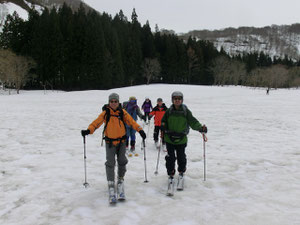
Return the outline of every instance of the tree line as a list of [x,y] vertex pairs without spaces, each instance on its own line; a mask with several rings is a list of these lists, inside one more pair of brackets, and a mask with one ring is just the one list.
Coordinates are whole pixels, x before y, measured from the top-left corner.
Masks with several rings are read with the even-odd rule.
[[[213,85],[246,85],[255,86],[286,87],[299,86],[300,75],[299,70],[299,63],[288,58],[282,59],[271,58],[263,53],[249,53],[237,56],[231,57],[222,49],[218,51],[211,42],[190,38],[185,42],[175,34],[162,32],[156,27],[153,33],[148,22],[141,26],[134,8],[131,17],[131,22],[121,11],[113,17],[105,13],[101,14],[92,10],[86,12],[82,4],[75,13],[65,3],[61,8],[48,10],[47,8],[40,14],[32,8],[29,12],[29,18],[25,21],[16,14],[8,15],[0,35],[0,81],[7,86],[19,88],[37,89],[49,87],[56,89],[69,90],[104,89],[148,83],[171,83]],[[13,71],[11,67],[24,68]]]

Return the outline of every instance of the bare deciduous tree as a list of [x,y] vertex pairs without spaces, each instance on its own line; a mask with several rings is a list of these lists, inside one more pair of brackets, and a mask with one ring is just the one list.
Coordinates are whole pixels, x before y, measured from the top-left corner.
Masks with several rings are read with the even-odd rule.
[[213,71],[215,78],[214,84],[217,85],[237,85],[242,83],[245,79],[246,73],[246,69],[244,64],[243,63],[236,60],[233,60],[225,56],[220,56],[215,59],[213,67],[210,69]]
[[25,85],[27,80],[28,80],[28,74],[29,70],[35,66],[35,64],[34,60],[28,57],[23,56],[19,56],[9,50],[6,50],[0,49],[0,80],[4,83],[10,86],[12,86],[16,88],[18,94],[19,94],[19,90]]
[[222,56],[215,58],[213,66],[212,65],[211,69],[214,75],[214,84],[217,85],[224,85],[225,83],[225,78],[229,72],[230,70],[230,61],[227,57],[223,56]]
[[296,67],[289,69],[289,76],[288,87],[297,87],[297,89],[300,85],[300,67]]
[[144,62],[142,66],[144,74],[144,78],[145,76],[147,80],[147,84],[149,84],[152,79],[159,76],[161,69],[160,64],[157,58],[151,59],[153,58],[145,58]]
[[249,85],[257,87],[267,87],[272,88],[287,87],[289,78],[288,74],[288,70],[285,66],[281,65],[275,65],[270,67],[264,68],[259,68],[252,71],[247,82]]

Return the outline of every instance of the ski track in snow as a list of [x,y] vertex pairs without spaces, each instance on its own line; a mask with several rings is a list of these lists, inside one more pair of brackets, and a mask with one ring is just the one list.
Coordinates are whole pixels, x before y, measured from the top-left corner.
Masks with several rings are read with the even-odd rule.
[[[102,91],[63,92],[21,91],[20,95],[0,95],[0,211],[0,224],[7,225],[74,225],[89,224],[106,225],[110,224],[133,225],[137,224],[204,225],[280,225],[284,224],[300,225],[300,149],[300,123],[299,108],[300,90],[271,90],[269,96],[264,89],[256,89],[245,87],[216,87],[156,84],[131,87]],[[160,156],[158,175],[154,175],[157,159],[157,152],[153,140],[153,118],[149,127],[144,128],[148,134],[146,142],[147,172],[149,183],[144,183],[144,162],[140,136],[137,133],[137,150],[139,157],[130,157],[125,180],[125,191],[128,199],[113,207],[108,204],[107,185],[105,171],[105,150],[100,146],[101,140],[102,128],[87,137],[87,177],[90,187],[86,189],[82,185],[84,181],[83,146],[80,130],[85,129],[98,116],[110,93],[115,92],[120,94],[121,101],[127,100],[129,96],[136,95],[139,107],[143,103],[145,96],[149,96],[155,106],[157,97],[162,97],[168,107],[170,106],[170,94],[177,89],[184,93],[184,102],[200,122],[206,124],[208,128],[206,148],[207,180],[203,182],[203,143],[199,132],[190,130],[188,146],[186,150],[188,161],[184,191],[175,191],[174,197],[166,197],[167,179],[163,151]]]

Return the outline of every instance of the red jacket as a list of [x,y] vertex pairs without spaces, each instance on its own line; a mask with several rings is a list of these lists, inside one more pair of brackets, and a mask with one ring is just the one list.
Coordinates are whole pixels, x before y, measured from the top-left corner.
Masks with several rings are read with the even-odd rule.
[[158,106],[158,105],[154,107],[152,111],[151,111],[149,115],[154,116],[155,116],[154,119],[155,126],[161,126],[161,120],[163,117],[167,109],[167,108],[164,103],[163,103],[161,107]]

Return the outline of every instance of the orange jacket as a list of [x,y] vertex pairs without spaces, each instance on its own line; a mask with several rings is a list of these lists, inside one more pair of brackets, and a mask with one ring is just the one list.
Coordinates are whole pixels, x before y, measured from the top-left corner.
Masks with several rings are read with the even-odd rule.
[[158,105],[154,107],[152,111],[151,111],[149,115],[155,116],[154,120],[155,126],[161,126],[161,120],[163,117],[167,109],[167,108],[163,102],[163,104],[160,108]]
[[[104,133],[106,138],[107,137],[111,139],[115,139],[122,138],[125,134],[126,136],[126,129],[123,122],[118,118],[119,114],[120,114],[119,110],[114,111],[113,109],[109,107],[110,113],[110,118]],[[95,130],[99,128],[103,123],[106,123],[106,119],[105,114],[106,116],[106,111],[103,111],[98,117],[98,118],[93,121],[89,126],[88,129],[90,130],[90,134],[93,134]],[[143,130],[142,129],[142,127],[138,124],[136,122],[127,112],[126,110],[122,109],[123,111],[123,119],[126,124],[131,126],[131,127],[137,131]],[[119,141],[113,141],[114,146],[115,145],[119,143]]]

